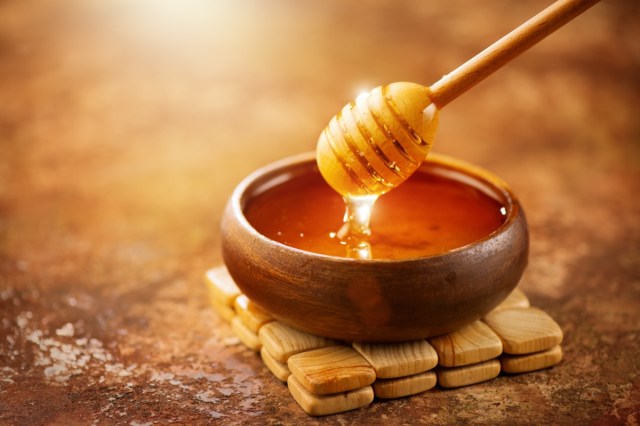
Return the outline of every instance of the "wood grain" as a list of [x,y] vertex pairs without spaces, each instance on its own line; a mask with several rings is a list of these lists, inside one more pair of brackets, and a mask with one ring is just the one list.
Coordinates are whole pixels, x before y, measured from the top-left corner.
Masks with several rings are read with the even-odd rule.
[[221,304],[232,307],[236,298],[241,292],[229,274],[226,266],[222,265],[210,269],[205,273],[204,278],[210,293],[214,299],[218,301]]
[[484,362],[460,367],[447,368],[445,367],[439,367],[436,371],[438,383],[441,387],[450,388],[465,386],[478,383],[492,379],[498,376],[500,372],[500,361],[495,359]]
[[374,400],[374,393],[371,386],[366,386],[362,388],[346,392],[329,395],[315,395],[311,393],[291,374],[287,381],[289,391],[294,398],[306,413],[313,416],[321,416],[339,413],[356,409],[369,405]]
[[281,381],[286,382],[291,373],[286,363],[283,363],[275,359],[264,346],[260,350],[260,354],[263,361],[265,365],[272,373],[277,379]]
[[530,372],[550,367],[560,363],[563,357],[563,352],[561,346],[556,346],[547,350],[526,355],[504,355],[500,357],[501,367],[503,372],[512,374]]
[[246,347],[255,352],[261,351],[262,344],[257,334],[254,333],[251,329],[246,326],[238,316],[235,316],[231,321],[231,326],[234,333]]
[[274,320],[272,316],[246,297],[245,295],[241,294],[234,300],[234,307],[237,314],[245,325],[252,331],[257,334],[263,325]]
[[214,297],[210,297],[210,302],[213,309],[224,321],[229,322],[236,316],[236,312],[234,308],[220,302]]
[[437,353],[438,357],[438,362],[440,366],[451,367],[461,366],[485,361],[499,356],[502,352],[502,344],[501,340],[495,332],[486,324],[481,321],[476,321],[458,330],[448,334],[428,339]]
[[374,369],[369,364],[358,352],[348,346],[338,345],[308,351],[291,356],[288,361],[288,366],[293,376],[310,392],[317,395],[324,395],[357,389],[372,384],[376,378]]
[[502,310],[504,309],[520,307],[521,308],[526,308],[530,307],[530,303],[528,298],[524,292],[518,288],[515,288],[497,307],[492,310],[495,311]]
[[275,321],[266,324],[261,328],[258,334],[264,346],[275,359],[280,362],[286,363],[290,356],[302,352],[323,347],[335,345],[337,341],[314,335],[295,329],[280,322]]
[[388,399],[399,398],[424,392],[434,387],[437,382],[437,377],[435,371],[429,371],[409,376],[390,379],[377,379],[372,386],[376,397],[382,399]]
[[537,352],[553,348],[561,343],[563,338],[563,332],[557,323],[545,312],[536,308],[512,308],[489,313],[484,320],[496,333],[502,341],[505,353],[517,355]]
[[436,366],[438,362],[438,357],[433,347],[426,340],[418,340],[409,342],[391,344],[375,343],[367,343],[357,342],[353,343],[353,348],[363,356],[375,370],[378,379],[385,378],[395,378],[412,375],[430,370]]

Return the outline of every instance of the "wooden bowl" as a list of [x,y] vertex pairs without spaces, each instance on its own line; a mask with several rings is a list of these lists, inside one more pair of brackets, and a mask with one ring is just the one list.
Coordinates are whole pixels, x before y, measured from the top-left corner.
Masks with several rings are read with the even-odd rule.
[[293,248],[267,238],[256,231],[246,219],[243,209],[248,199],[281,182],[312,171],[317,172],[314,154],[310,153],[280,161],[254,172],[237,186],[228,203],[222,219],[222,247],[224,261],[230,273],[244,294],[279,320],[296,328],[318,335],[349,341],[407,341],[448,333],[480,318],[500,303],[517,284],[527,264],[528,250],[528,232],[524,212],[512,192],[503,181],[486,171],[457,160],[432,154],[416,173],[437,173],[479,189],[504,205],[507,210],[505,222],[495,231],[481,240],[442,254],[412,259],[390,260],[359,260],[323,255]]

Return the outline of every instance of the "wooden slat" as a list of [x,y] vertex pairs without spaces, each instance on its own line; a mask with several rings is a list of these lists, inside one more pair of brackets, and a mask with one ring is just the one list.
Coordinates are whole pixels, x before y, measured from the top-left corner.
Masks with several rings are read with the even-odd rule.
[[232,308],[235,298],[242,293],[231,277],[225,265],[223,265],[209,269],[205,274],[204,279],[210,292],[212,297],[222,304]]
[[562,342],[563,334],[558,324],[545,312],[535,308],[511,308],[490,313],[483,319],[496,333],[502,340],[505,353],[517,355],[537,352],[553,348]]
[[374,400],[374,393],[371,386],[366,386],[362,388],[346,392],[329,395],[315,395],[311,393],[292,375],[287,380],[289,390],[296,401],[307,414],[314,416],[321,416],[339,413],[356,409],[369,405]]
[[288,366],[293,376],[310,392],[317,395],[323,395],[352,390],[372,384],[376,378],[374,369],[359,353],[349,346],[338,345],[307,351],[291,356],[288,360]]
[[563,357],[563,352],[560,346],[555,347],[544,351],[526,355],[504,355],[500,358],[502,370],[503,372],[512,374],[530,372],[550,367],[559,363]]
[[265,324],[274,320],[272,316],[253,302],[245,295],[241,293],[235,300],[234,307],[237,314],[245,325],[256,334],[258,333],[260,328]]
[[372,384],[376,398],[385,399],[399,398],[424,392],[435,387],[437,380],[436,374],[433,370],[424,372],[409,376],[390,379],[378,379]]
[[277,360],[270,354],[266,348],[262,347],[260,353],[262,359],[264,363],[267,367],[277,379],[281,381],[286,382],[291,373],[286,363],[282,363]]
[[244,324],[238,316],[235,316],[231,322],[231,326],[234,333],[246,347],[256,352],[260,351],[262,344],[257,334],[256,334]]
[[495,332],[486,324],[480,321],[475,321],[474,323],[467,325],[456,331],[448,334],[428,339],[437,353],[439,365],[447,367],[453,367],[473,364],[495,358],[502,353],[502,344],[501,340]]
[[438,358],[435,349],[425,340],[419,340],[410,342],[385,344],[379,343],[363,343],[359,342],[353,343],[353,348],[359,352],[371,365],[374,369],[378,379],[391,378],[395,378],[412,375],[430,370],[436,366],[438,362]]
[[446,388],[451,388],[464,386],[482,382],[492,379],[498,376],[500,372],[500,361],[496,359],[480,363],[459,367],[449,368],[443,367],[439,367],[436,371],[439,386]]
[[496,311],[511,308],[525,308],[530,307],[530,303],[528,298],[523,291],[516,287],[507,297],[507,298],[500,303],[493,311]]
[[224,321],[229,322],[237,315],[234,308],[220,302],[216,298],[211,297],[210,299],[211,305],[213,309]]
[[298,353],[310,350],[337,344],[335,340],[324,338],[300,331],[277,321],[265,324],[259,331],[259,336],[264,346],[275,359],[280,362],[286,363],[289,357]]

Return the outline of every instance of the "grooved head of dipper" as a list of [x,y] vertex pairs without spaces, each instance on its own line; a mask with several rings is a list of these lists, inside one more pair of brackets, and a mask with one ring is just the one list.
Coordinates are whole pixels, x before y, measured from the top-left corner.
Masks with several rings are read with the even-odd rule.
[[438,125],[439,111],[429,99],[427,87],[413,83],[399,82],[374,88],[371,92],[360,96],[354,101],[348,104],[332,119],[319,137],[316,154],[319,169],[326,181],[342,196],[382,195],[402,183],[417,169],[429,152]]

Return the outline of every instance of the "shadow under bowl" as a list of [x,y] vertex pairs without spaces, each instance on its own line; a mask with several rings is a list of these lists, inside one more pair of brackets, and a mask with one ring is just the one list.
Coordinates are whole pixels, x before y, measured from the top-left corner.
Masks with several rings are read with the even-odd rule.
[[393,260],[387,259],[359,260],[325,255],[297,249],[272,240],[259,233],[245,217],[244,210],[248,200],[280,183],[317,170],[313,152],[279,161],[256,171],[238,185],[229,200],[222,218],[222,249],[224,262],[242,292],[277,319],[296,328],[313,334],[349,341],[391,342],[415,340],[451,332],[482,317],[496,306],[516,287],[527,264],[529,242],[525,215],[518,201],[506,183],[487,171],[452,158],[431,154],[416,173],[430,173],[452,179],[481,191],[497,201],[506,208],[505,220],[499,228],[480,240],[441,254],[417,258]]

